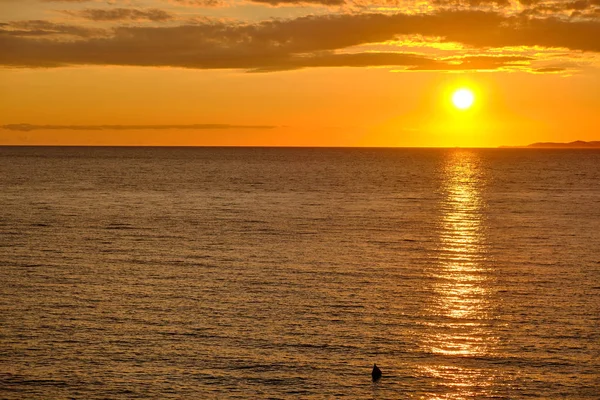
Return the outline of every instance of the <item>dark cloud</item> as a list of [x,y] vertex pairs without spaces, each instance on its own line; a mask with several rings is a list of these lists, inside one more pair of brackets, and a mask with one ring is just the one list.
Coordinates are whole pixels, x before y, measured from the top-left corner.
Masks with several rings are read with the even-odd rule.
[[193,130],[220,129],[273,129],[277,126],[261,125],[241,125],[219,124],[201,124],[179,125],[44,125],[22,124],[9,124],[7,125],[0,125],[0,129],[10,130],[14,131],[27,132],[37,130],[83,130],[87,131],[94,130],[176,130],[180,129]]
[[459,31],[446,35],[446,39],[477,47],[531,46],[552,47],[562,47],[573,50],[600,52],[600,40],[596,39],[600,36],[600,21],[569,21],[558,17],[530,18],[523,16],[515,16],[513,17],[505,17],[500,24],[488,27],[490,29],[477,32]]
[[76,11],[63,11],[67,14],[81,17],[89,20],[98,21],[108,21],[131,20],[137,21],[140,20],[146,20],[158,22],[166,21],[174,19],[173,15],[163,10],[157,9],[146,9],[120,8],[111,8],[109,9],[87,9]]
[[[481,49],[514,46],[562,47],[574,50],[600,52],[600,21],[583,21],[546,17],[506,16],[500,13],[477,11],[441,11],[433,14],[355,14],[311,16],[287,20],[273,20],[252,24],[216,22],[170,27],[118,27],[107,37],[89,37],[79,34],[80,40],[61,41],[7,33],[11,30],[0,27],[0,65],[35,67],[42,67],[81,64],[97,64],[151,66],[174,66],[190,68],[234,68],[261,71],[323,66],[341,66],[394,65],[417,69],[425,69],[430,66],[456,65],[443,60],[437,61],[413,54],[383,53],[339,54],[340,50],[353,46],[394,40],[404,35],[418,34]],[[479,68],[478,63],[488,66],[497,61],[503,66],[512,61],[489,58],[465,59],[461,61],[465,69]]]

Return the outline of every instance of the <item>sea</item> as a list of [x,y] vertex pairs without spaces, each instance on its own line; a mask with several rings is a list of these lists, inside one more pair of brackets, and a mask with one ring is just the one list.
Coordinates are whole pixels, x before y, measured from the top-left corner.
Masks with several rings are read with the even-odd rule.
[[[600,150],[527,149],[208,148],[13,147],[0,147],[0,399],[600,399]],[[382,370],[382,379],[373,383],[371,373],[374,363]]]

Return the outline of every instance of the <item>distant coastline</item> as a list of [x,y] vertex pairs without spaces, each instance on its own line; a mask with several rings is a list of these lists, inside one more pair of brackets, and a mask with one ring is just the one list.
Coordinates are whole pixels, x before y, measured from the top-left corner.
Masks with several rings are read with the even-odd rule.
[[539,142],[531,144],[524,146],[500,146],[500,148],[554,148],[559,149],[563,148],[568,149],[573,149],[596,148],[600,148],[600,141],[588,141],[590,142],[582,141],[574,141],[566,143],[550,142]]

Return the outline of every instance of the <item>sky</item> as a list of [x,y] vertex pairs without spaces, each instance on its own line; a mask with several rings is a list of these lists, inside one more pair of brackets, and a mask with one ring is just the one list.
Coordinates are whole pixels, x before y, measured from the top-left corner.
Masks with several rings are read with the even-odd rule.
[[[600,0],[0,0],[0,145],[318,146],[437,147],[490,147],[548,141],[600,140]],[[452,94],[459,89],[469,89],[475,97],[473,105],[464,111],[452,105]]]

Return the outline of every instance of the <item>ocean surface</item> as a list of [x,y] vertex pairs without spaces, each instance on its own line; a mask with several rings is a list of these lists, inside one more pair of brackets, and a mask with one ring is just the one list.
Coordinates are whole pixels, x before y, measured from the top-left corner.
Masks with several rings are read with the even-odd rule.
[[[41,148],[0,147],[0,399],[600,399],[600,150],[483,149],[109,148]],[[374,384],[369,374],[376,362],[384,377]]]

